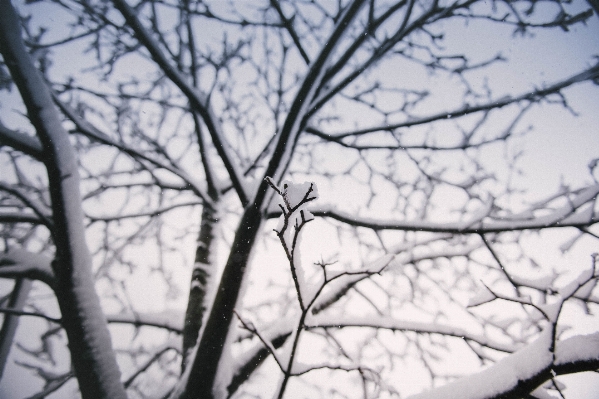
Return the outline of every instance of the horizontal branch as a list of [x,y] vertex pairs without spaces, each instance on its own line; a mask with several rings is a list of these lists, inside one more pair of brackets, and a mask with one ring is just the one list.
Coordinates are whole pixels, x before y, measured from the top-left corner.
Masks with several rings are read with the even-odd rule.
[[0,306],[0,313],[2,313],[19,316],[26,316],[33,317],[42,318],[56,324],[61,324],[62,320],[60,319],[51,317],[40,313],[23,311],[15,309],[7,308],[1,308]]
[[31,213],[15,212],[6,212],[0,211],[0,223],[28,223],[37,225],[41,225],[45,224],[41,218],[36,215]]
[[511,353],[517,351],[517,346],[510,344],[503,344],[499,342],[495,342],[483,335],[471,333],[462,328],[454,326],[440,324],[436,322],[429,323],[400,320],[394,318],[386,317],[351,318],[351,317],[325,315],[311,318],[306,324],[306,329],[338,329],[356,327],[364,328],[385,329],[394,331],[413,332],[423,334],[435,334],[460,338],[469,341],[475,342],[485,347],[507,353]]
[[[595,185],[577,191],[576,196],[565,205],[543,216],[535,217],[531,211],[510,217],[489,214],[478,216],[479,220],[458,222],[439,223],[419,220],[408,221],[402,220],[384,220],[359,216],[340,211],[333,206],[320,205],[318,209],[310,209],[311,213],[315,216],[330,218],[352,226],[369,228],[377,231],[385,230],[419,231],[462,234],[475,234],[524,230],[536,230],[555,227],[576,227],[580,228],[587,227],[599,222],[599,214],[591,207],[581,212],[576,212],[581,206],[596,200],[599,190],[599,185]],[[533,209],[539,211],[546,211],[546,209]]]
[[[107,322],[111,324],[126,324],[138,327],[154,327],[166,330],[178,334],[182,334],[183,327],[181,322],[177,322],[161,315],[143,314],[132,315],[120,314],[115,315],[108,315],[106,318]],[[24,311],[10,308],[0,307],[0,314],[2,313],[20,316],[24,316],[42,318],[56,324],[62,324],[62,320],[59,318],[55,318],[41,313]]]
[[145,212],[141,212],[132,214],[119,215],[113,216],[94,216],[86,215],[92,222],[100,221],[107,222],[112,221],[116,221],[133,218],[144,217],[149,217],[158,216],[169,211],[179,208],[183,207],[194,206],[198,206],[203,204],[202,202],[194,201],[190,201],[190,202],[175,204],[161,208]]
[[116,314],[107,316],[107,322],[111,324],[126,324],[141,327],[143,326],[160,328],[178,334],[182,334],[183,328],[182,322],[183,320],[183,316],[177,318],[182,319],[176,321],[168,314],[150,314],[139,313],[135,314]]

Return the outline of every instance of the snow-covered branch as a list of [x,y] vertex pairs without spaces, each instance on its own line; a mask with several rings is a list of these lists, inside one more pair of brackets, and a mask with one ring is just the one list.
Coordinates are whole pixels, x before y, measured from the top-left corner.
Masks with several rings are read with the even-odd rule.
[[127,397],[120,380],[120,373],[112,347],[111,340],[93,282],[91,258],[85,239],[79,182],[79,174],[77,160],[68,134],[63,127],[48,87],[33,63],[23,44],[19,17],[10,2],[0,2],[0,35],[4,38],[0,43],[0,50],[27,109],[27,114],[47,155],[44,160],[48,174],[49,188],[52,206],[52,236],[56,249],[56,259],[52,266],[55,278],[55,291],[61,311],[63,324],[68,336],[72,362],[84,398],[111,397],[116,399]]
[[354,317],[323,315],[318,315],[308,319],[306,325],[306,329],[315,329],[320,328],[329,329],[358,328],[386,329],[393,331],[413,332],[423,334],[436,334],[459,338],[467,341],[471,341],[488,348],[507,353],[512,353],[518,349],[516,345],[512,344],[507,344],[497,341],[491,339],[485,335],[473,333],[461,327],[442,324],[438,322],[432,323],[419,322],[400,320],[396,318],[376,316],[370,317]]
[[[468,234],[480,234],[522,230],[537,230],[554,227],[587,227],[599,222],[599,215],[591,205],[595,202],[599,191],[599,185],[594,185],[573,192],[571,196],[564,195],[568,202],[562,206],[554,209],[532,209],[528,211],[512,215],[487,209],[484,214],[473,220],[472,219],[461,222],[440,223],[432,221],[415,220],[411,221],[397,220],[381,220],[376,218],[362,217],[341,211],[333,206],[321,205],[310,211],[316,216],[331,218],[352,226],[369,228],[375,230],[389,230],[422,231],[445,233]],[[543,216],[534,216],[534,211],[544,211]]]
[[412,399],[484,399],[515,398],[524,396],[535,390],[541,384],[557,375],[586,371],[595,371],[599,366],[599,333],[577,336],[558,342],[554,352],[549,349],[553,346],[553,334],[548,327],[536,340],[520,350],[506,357],[495,364],[480,372],[457,380],[427,392],[410,397]]

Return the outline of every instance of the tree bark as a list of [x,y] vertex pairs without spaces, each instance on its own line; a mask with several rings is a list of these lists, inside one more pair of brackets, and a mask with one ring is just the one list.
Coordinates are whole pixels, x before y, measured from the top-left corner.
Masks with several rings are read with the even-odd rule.
[[207,308],[208,283],[210,280],[213,267],[211,260],[213,239],[213,229],[216,222],[215,212],[210,206],[204,206],[201,218],[201,224],[191,280],[191,284],[183,331],[183,350],[182,369],[185,369],[189,353],[197,343],[199,332],[202,326],[205,312]]

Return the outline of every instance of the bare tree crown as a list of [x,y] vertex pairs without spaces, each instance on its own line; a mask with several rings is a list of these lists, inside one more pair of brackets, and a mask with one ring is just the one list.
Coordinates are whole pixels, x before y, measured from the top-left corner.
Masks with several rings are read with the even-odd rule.
[[597,383],[591,372],[599,370],[597,238],[599,179],[595,116],[599,81],[596,42],[599,20],[596,0],[264,0],[260,1],[184,0],[60,0],[27,2],[0,1],[0,349],[0,397],[158,398],[405,398],[573,398],[577,392],[565,375],[576,373]]

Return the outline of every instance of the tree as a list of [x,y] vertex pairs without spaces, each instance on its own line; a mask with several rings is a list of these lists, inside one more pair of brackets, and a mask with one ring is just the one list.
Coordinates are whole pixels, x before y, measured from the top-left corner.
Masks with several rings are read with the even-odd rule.
[[[500,398],[566,396],[558,376],[599,369],[599,333],[584,334],[572,320],[593,312],[597,305],[597,255],[588,250],[598,239],[596,159],[591,161],[584,185],[572,188],[566,183],[539,196],[522,188],[522,146],[544,119],[574,111],[572,101],[595,95],[599,77],[597,58],[585,47],[557,71],[549,53],[544,64],[509,63],[507,47],[521,45],[539,51],[537,40],[582,40],[597,29],[597,2],[455,0],[210,2],[57,0],[23,5],[0,1],[1,86],[4,98],[0,129],[2,250],[0,276],[5,279],[0,350],[1,367],[30,370],[40,398],[53,392],[67,396],[78,388],[83,398],[160,397],[181,398],[294,396],[327,397],[395,397],[422,391],[418,397]],[[561,269],[531,253],[534,238],[570,253],[583,253],[587,262]],[[154,301],[154,312],[138,308],[138,297]],[[569,126],[572,138],[590,134]],[[415,388],[409,385],[412,371],[421,381]],[[189,291],[179,280],[185,269]],[[60,355],[68,343],[69,363]]]

